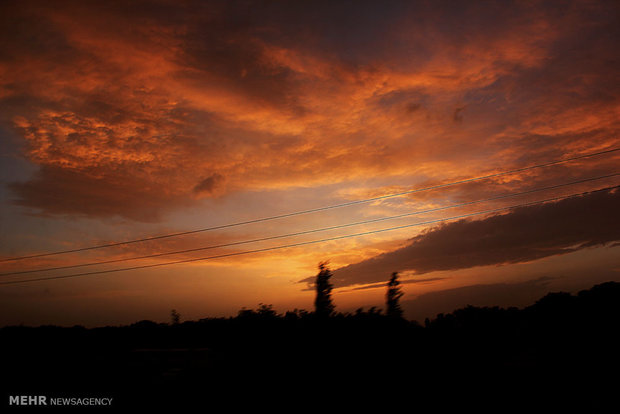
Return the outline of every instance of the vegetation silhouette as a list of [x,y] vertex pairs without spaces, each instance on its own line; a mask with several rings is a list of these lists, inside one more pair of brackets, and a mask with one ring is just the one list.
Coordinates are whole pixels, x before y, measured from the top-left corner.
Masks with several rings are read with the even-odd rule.
[[176,325],[180,323],[180,314],[175,310],[177,309],[172,309],[170,314],[171,318],[171,323],[174,325]]
[[[298,404],[309,404],[329,396],[350,406],[356,399],[366,406],[375,396],[380,403],[386,396],[412,395],[411,408],[439,411],[470,408],[499,410],[582,410],[588,412],[615,407],[618,381],[612,374],[619,372],[620,283],[608,282],[575,294],[552,292],[525,309],[469,306],[427,320],[424,327],[404,318],[396,319],[376,308],[336,313],[329,294],[320,309],[330,311],[330,316],[318,318],[316,313],[297,309],[279,314],[272,305],[260,303],[256,309],[243,309],[234,317],[165,323],[142,321],[126,326],[92,328],[44,326],[36,327],[15,326],[0,328],[0,359],[5,395],[112,396],[118,405],[143,409],[168,406],[178,410],[183,404],[209,406],[219,399],[231,407],[235,404],[283,401],[283,396],[298,399]],[[331,293],[329,268],[319,267],[325,292]]]
[[399,303],[400,299],[404,294],[401,289],[399,280],[398,279],[398,273],[394,272],[391,276],[389,281],[387,285],[386,302],[386,312],[387,316],[392,318],[399,319],[403,317],[403,311]]
[[315,314],[317,318],[324,319],[332,315],[335,308],[331,298],[332,285],[329,279],[332,277],[332,273],[328,266],[328,262],[320,262],[318,266],[319,272],[316,277],[315,286],[316,292],[315,303]]

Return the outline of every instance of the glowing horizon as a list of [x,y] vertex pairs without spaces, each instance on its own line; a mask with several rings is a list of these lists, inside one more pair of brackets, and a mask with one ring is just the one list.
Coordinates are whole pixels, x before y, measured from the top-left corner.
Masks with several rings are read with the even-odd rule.
[[[65,0],[51,5],[39,1],[5,2],[0,8],[3,20],[0,48],[0,175],[0,258],[73,248],[225,224],[369,198],[620,147],[620,95],[617,66],[619,31],[614,19],[619,7],[613,2],[574,2],[560,6],[546,2],[518,5],[462,3],[448,5],[411,2],[343,4],[339,3],[199,2],[129,5]],[[514,233],[494,240],[506,250],[497,255],[487,246],[479,252],[453,249],[478,261],[449,258],[447,242],[455,239],[456,226],[427,226],[173,267],[0,287],[4,324],[115,324],[144,319],[165,320],[173,307],[186,319],[233,314],[241,308],[271,302],[277,310],[312,307],[312,294],[301,281],[316,274],[316,263],[329,259],[340,281],[334,297],[339,311],[382,305],[384,292],[378,284],[396,270],[403,272],[410,318],[436,310],[419,301],[422,295],[476,286],[515,286],[515,303],[523,304],[545,291],[582,289],[605,280],[620,280],[617,250],[620,233],[611,195],[605,199],[593,197],[574,207],[598,213],[583,229],[574,222],[569,203],[531,211],[545,224],[564,223],[552,236],[530,232],[526,222],[500,222]],[[561,165],[303,216],[65,256],[32,259],[27,268],[66,266],[82,262],[110,260],[304,231],[466,202],[618,172],[618,152]],[[619,184],[617,177],[531,195],[395,220],[393,225],[440,218]],[[364,231],[389,226],[379,223],[208,251],[217,255]],[[428,249],[429,262],[412,261],[407,246],[416,241]],[[505,305],[510,301],[490,291],[474,300]],[[367,276],[372,263],[392,259],[384,274]],[[490,236],[482,217],[471,242]],[[4,262],[0,273],[26,268],[23,264]],[[204,251],[172,256],[172,260],[199,257]]]

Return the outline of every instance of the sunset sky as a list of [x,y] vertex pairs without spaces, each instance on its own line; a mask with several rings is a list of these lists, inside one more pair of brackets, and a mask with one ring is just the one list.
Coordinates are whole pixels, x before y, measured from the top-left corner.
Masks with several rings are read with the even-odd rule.
[[[421,214],[302,235],[160,257],[36,273],[0,275],[0,283],[153,264],[281,246],[437,220],[620,185],[620,151],[620,117],[620,4],[616,1],[498,2],[454,1],[23,1],[0,2],[0,259],[74,249],[207,228],[358,201],[578,157],[573,161],[349,206],[198,233],[75,253],[0,262],[0,273],[66,266],[239,242],[412,213]],[[175,265],[0,286],[0,324],[106,325],[131,323],[143,319],[166,322],[173,307],[186,319],[231,315],[266,302],[279,311],[313,308],[312,280],[319,262],[328,260],[334,272],[334,302],[339,312],[384,305],[385,283],[393,271],[401,271],[406,315],[418,320],[465,305],[526,306],[549,291],[575,291],[620,278],[620,191],[611,190],[515,209],[288,248]],[[428,212],[423,211],[574,182],[580,183],[522,195]]]

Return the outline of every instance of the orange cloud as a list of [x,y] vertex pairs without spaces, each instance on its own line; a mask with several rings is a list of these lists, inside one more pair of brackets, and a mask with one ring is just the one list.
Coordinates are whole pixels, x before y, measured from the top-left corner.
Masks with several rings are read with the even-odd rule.
[[[67,1],[51,7],[34,1],[25,6],[4,5],[8,17],[0,71],[0,107],[4,113],[2,121],[23,139],[25,156],[41,169],[28,181],[11,185],[17,204],[52,214],[125,217],[138,221],[159,221],[163,214],[196,203],[203,197],[220,197],[237,191],[326,185],[381,176],[416,182],[474,175],[493,166],[509,167],[618,144],[618,96],[613,67],[604,62],[617,53],[613,38],[599,38],[614,22],[604,17],[608,6],[590,7],[579,4],[561,13],[547,6],[506,8],[498,5],[461,4],[453,10],[440,5],[403,5],[384,9],[378,21],[375,6],[363,5],[353,13],[338,6],[283,5],[252,9],[230,8],[217,3],[176,5],[164,2],[150,9],[114,4],[109,7]],[[589,58],[593,40],[598,57]]]

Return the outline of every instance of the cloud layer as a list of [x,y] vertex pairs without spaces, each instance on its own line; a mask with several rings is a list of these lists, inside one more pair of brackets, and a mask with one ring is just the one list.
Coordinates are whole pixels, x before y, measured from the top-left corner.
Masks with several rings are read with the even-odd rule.
[[191,204],[204,197],[219,197],[234,191],[319,185],[378,176],[434,180],[569,155],[617,144],[619,127],[618,45],[617,2],[476,3],[472,2],[355,2],[236,2],[214,1],[106,2],[62,1],[58,2],[6,1],[0,7],[0,122],[20,139],[24,156],[40,169],[30,180],[10,185],[17,204],[47,213],[95,217],[120,216],[139,221],[157,221],[165,213]]
[[[463,269],[480,266],[527,262],[546,257],[574,252],[581,249],[609,244],[620,240],[620,218],[617,213],[620,209],[620,190],[595,193],[545,204],[515,208],[508,213],[477,220],[462,220],[438,226],[415,237],[404,247],[334,271],[334,286],[375,283],[385,280],[386,275],[394,271],[413,270],[417,275],[435,271]],[[313,278],[302,280],[311,284]]]

